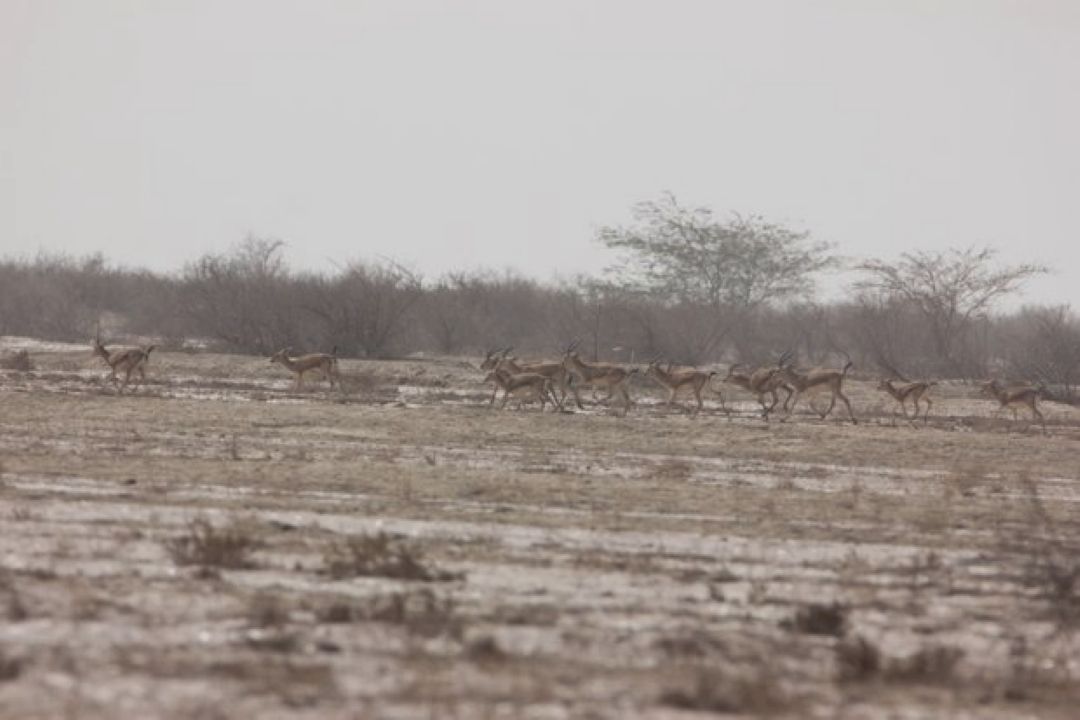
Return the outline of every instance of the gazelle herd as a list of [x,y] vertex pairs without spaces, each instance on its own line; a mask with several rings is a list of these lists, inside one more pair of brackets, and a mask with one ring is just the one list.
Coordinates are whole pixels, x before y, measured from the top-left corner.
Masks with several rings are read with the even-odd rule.
[[[776,363],[751,369],[734,363],[722,377],[718,372],[674,365],[654,357],[643,370],[609,362],[589,362],[579,357],[577,340],[566,347],[560,360],[523,362],[511,354],[512,348],[487,351],[478,367],[487,372],[483,382],[494,384],[489,404],[493,405],[501,389],[503,409],[513,396],[519,408],[526,402],[539,402],[542,412],[549,402],[556,411],[563,411],[568,397],[572,396],[578,409],[584,409],[579,388],[586,387],[607,392],[606,401],[617,400],[624,417],[634,405],[629,392],[630,381],[636,374],[650,379],[667,392],[665,408],[670,409],[681,391],[691,394],[696,404],[688,411],[697,416],[704,407],[703,391],[710,390],[719,397],[721,407],[730,417],[722,392],[713,386],[715,377],[721,385],[732,385],[754,396],[761,408],[761,417],[767,421],[780,402],[780,392],[786,393],[782,406],[787,421],[802,399],[827,394],[830,402],[824,410],[811,406],[823,420],[831,414],[838,398],[844,405],[853,424],[858,422],[843,386],[853,365],[850,359],[841,369],[819,367],[803,371],[792,365],[792,353],[784,353]],[[121,395],[135,375],[140,386],[145,380],[145,371],[154,345],[116,350],[107,349],[98,336],[92,340],[93,353],[109,366],[108,379]],[[269,361],[280,365],[295,375],[293,389],[302,391],[305,374],[314,373],[328,381],[330,388],[343,392],[336,347],[331,352],[293,355],[291,347],[282,349],[270,356]],[[937,382],[882,379],[875,388],[893,398],[905,420],[913,423],[921,418],[926,425],[933,405],[930,395]],[[993,379],[981,385],[981,394],[999,402],[995,417],[1008,408],[1016,422],[1019,409],[1026,409],[1046,432],[1045,418],[1038,407],[1040,389],[1029,386],[1005,386]],[[908,415],[909,401],[914,410]],[[894,408],[893,424],[898,414]]]
[[[819,367],[801,371],[792,364],[792,353],[783,353],[776,364],[749,369],[735,363],[719,381],[737,387],[756,397],[765,421],[780,403],[779,392],[787,393],[782,405],[785,421],[789,418],[802,398],[808,398],[814,411],[823,419],[830,415],[838,399],[844,404],[853,425],[858,423],[850,401],[842,387],[853,365],[849,359],[840,369]],[[590,363],[582,360],[576,350],[576,341],[564,350],[562,362],[521,363],[510,353],[512,349],[488,350],[480,364],[480,369],[490,371],[484,382],[495,382],[490,405],[501,388],[504,392],[503,408],[513,391],[509,389],[515,377],[528,377],[541,367],[546,368],[545,376],[553,382],[557,377],[561,390],[561,398],[557,398],[550,383],[547,387],[554,409],[562,410],[566,396],[573,392],[578,408],[583,408],[577,386],[603,387],[608,389],[607,401],[619,396],[623,416],[634,404],[627,388],[631,377],[641,371],[612,363]],[[697,415],[704,407],[702,395],[719,372],[676,366],[654,357],[642,374],[668,392],[665,407],[670,409],[680,390],[688,390],[693,396],[696,405],[688,412]],[[929,395],[938,382],[882,379],[875,388],[894,399],[905,419],[913,423],[919,419],[921,410],[923,425],[927,424],[933,403]],[[1037,406],[1040,390],[1029,386],[1005,387],[993,380],[981,385],[981,393],[999,401],[996,417],[1008,407],[1016,421],[1018,408],[1025,407],[1046,431],[1045,419]],[[813,405],[812,397],[828,394],[830,404],[822,410]],[[544,395],[538,390],[529,396],[541,399],[541,411],[544,406]],[[713,389],[725,411],[722,391]],[[910,401],[914,413],[909,417],[907,408]]]

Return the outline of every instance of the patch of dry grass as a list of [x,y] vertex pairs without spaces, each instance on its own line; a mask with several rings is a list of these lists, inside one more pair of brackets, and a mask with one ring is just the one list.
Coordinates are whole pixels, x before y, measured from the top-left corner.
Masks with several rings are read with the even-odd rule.
[[234,520],[224,527],[216,527],[206,518],[197,518],[188,523],[186,534],[164,541],[165,549],[177,565],[196,565],[206,568],[246,569],[256,566],[251,555],[264,545],[255,534],[254,523],[242,520]]
[[709,666],[702,666],[695,668],[688,668],[686,673],[689,683],[668,689],[660,693],[659,704],[684,710],[718,713],[742,713],[763,716],[790,709],[792,703],[777,681],[775,673],[762,666],[750,671],[731,671]]
[[10,353],[0,357],[0,369],[28,372],[33,370],[34,366],[28,351],[26,349]]
[[792,618],[781,623],[786,628],[806,634],[840,637],[845,633],[847,625],[848,607],[836,603],[828,604],[812,603],[798,608]]
[[7,682],[15,680],[21,675],[23,668],[23,662],[20,658],[10,655],[0,647],[0,682]]
[[456,601],[449,595],[439,595],[425,587],[416,590],[379,595],[358,601],[341,598],[335,599],[318,607],[315,612],[316,618],[323,623],[336,624],[360,622],[380,622],[403,626],[410,634],[425,637],[448,636],[460,639],[465,626],[465,620],[458,611]]
[[383,532],[350,536],[345,542],[332,543],[323,556],[323,572],[337,580],[358,577],[382,577],[429,582],[439,582],[460,579],[460,575],[438,569],[424,560],[421,548],[403,538]]

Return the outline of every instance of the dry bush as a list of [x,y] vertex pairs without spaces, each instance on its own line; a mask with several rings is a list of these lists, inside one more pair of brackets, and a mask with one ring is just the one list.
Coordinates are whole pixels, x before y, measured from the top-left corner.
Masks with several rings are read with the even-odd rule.
[[247,619],[249,627],[262,628],[279,627],[288,623],[290,618],[288,605],[279,596],[266,592],[259,592],[251,598],[247,610]]
[[929,684],[946,684],[954,679],[956,667],[964,655],[963,649],[941,645],[931,645],[920,649],[911,655],[893,660],[886,665],[884,675],[886,679],[895,682],[909,682]]
[[27,619],[30,615],[29,610],[24,602],[20,593],[15,583],[15,576],[10,572],[5,569],[0,568],[0,591],[6,593],[5,613],[8,620],[14,622],[18,622]]
[[813,603],[806,606],[800,607],[792,618],[782,621],[781,625],[787,629],[807,634],[839,637],[843,635],[846,629],[849,609],[845,606],[835,603],[829,605],[817,603]]
[[878,647],[861,635],[838,643],[835,649],[838,680],[845,682],[866,682],[879,677],[887,682],[925,684],[948,684],[955,679],[957,666],[965,654],[961,648],[935,644],[926,646],[907,656],[898,658],[885,658]]
[[11,508],[10,515],[10,520],[18,522],[25,522],[40,519],[39,515],[27,508],[19,506]]
[[24,349],[4,356],[0,358],[0,369],[20,371],[25,372],[32,371],[34,367],[28,351]]
[[1075,539],[1067,534],[1060,523],[1052,517],[1039,495],[1037,485],[1029,478],[1021,475],[1019,483],[1026,496],[1026,505],[1023,518],[1025,526],[1012,536],[1004,536],[998,540],[1002,550],[1015,556],[1021,564],[1025,584],[1040,591],[1041,596],[1049,603],[1052,616],[1061,628],[1073,628],[1080,620],[1080,550]]
[[869,680],[875,677],[880,673],[882,666],[882,659],[880,649],[861,635],[838,643],[835,650],[838,676],[841,681],[848,682],[859,682]]
[[268,631],[261,629],[249,631],[245,639],[246,645],[254,650],[281,653],[285,654],[295,652],[300,649],[301,645],[300,635],[295,632],[288,632],[278,628],[273,628]]
[[456,603],[450,596],[440,596],[425,588],[414,591],[390,593],[354,602],[342,599],[337,599],[317,609],[316,616],[319,621],[325,623],[382,622],[403,626],[410,634],[426,637],[445,636],[460,638],[464,629],[464,621],[457,611]]
[[683,631],[657,638],[653,644],[655,648],[670,658],[691,658],[700,660],[710,656],[723,655],[727,649],[726,643],[720,638],[696,628],[688,628]]
[[682,459],[671,457],[664,460],[654,465],[649,477],[659,481],[686,482],[692,475],[694,470],[693,465]]
[[369,394],[375,391],[382,383],[379,377],[374,370],[368,369],[363,369],[350,372],[345,372],[341,373],[341,380],[343,387],[347,387],[349,392],[358,392],[362,394]]
[[21,674],[23,667],[23,661],[19,658],[10,656],[0,647],[0,682],[5,682],[17,679]]
[[430,582],[457,580],[460,575],[443,571],[425,564],[421,549],[414,544],[384,532],[350,536],[344,543],[333,543],[323,557],[323,572],[335,579],[371,576]]
[[945,479],[947,493],[954,493],[959,496],[968,497],[974,496],[979,488],[985,485],[987,481],[987,470],[984,466],[975,464],[962,464],[953,468]]
[[465,649],[465,654],[468,659],[474,662],[481,664],[501,663],[507,659],[507,653],[499,645],[495,637],[491,635],[483,635],[469,642]]
[[253,523],[247,521],[235,520],[225,527],[215,528],[206,518],[196,518],[189,523],[185,535],[169,539],[164,544],[166,550],[177,565],[198,565],[204,567],[239,569],[255,567],[251,555],[264,544],[255,536]]
[[695,671],[687,674],[694,679],[688,687],[671,688],[662,692],[659,698],[660,704],[678,709],[719,713],[743,713],[761,715],[782,711],[792,703],[777,682],[773,673],[763,666],[748,674],[729,673],[713,667],[700,667]]

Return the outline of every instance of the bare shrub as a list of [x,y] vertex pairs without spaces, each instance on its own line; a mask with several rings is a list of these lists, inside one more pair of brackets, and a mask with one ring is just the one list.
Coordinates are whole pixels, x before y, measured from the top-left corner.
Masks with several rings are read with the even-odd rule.
[[460,639],[464,628],[464,621],[458,612],[456,604],[452,597],[438,595],[425,587],[415,591],[390,593],[354,602],[342,599],[336,599],[317,609],[316,616],[321,623],[381,622],[403,626],[410,634],[427,637],[444,635]]
[[484,635],[470,641],[465,649],[465,654],[467,658],[476,663],[496,663],[504,661],[507,657],[507,653],[499,645],[495,637],[491,635]]
[[177,565],[197,565],[205,567],[239,569],[255,567],[251,557],[252,553],[264,545],[254,534],[253,523],[235,520],[225,527],[215,528],[206,518],[196,518],[188,524],[186,534],[165,541],[164,547]]
[[261,628],[279,627],[288,623],[290,616],[288,605],[278,596],[268,592],[259,592],[251,598],[247,610],[247,620],[250,627]]
[[1024,526],[1021,531],[1009,536],[1004,536],[999,540],[1002,550],[1015,556],[1022,565],[1022,572],[1025,584],[1039,590],[1042,598],[1048,602],[1051,614],[1060,627],[1073,628],[1080,619],[1080,551],[1073,540],[1065,534],[1040,497],[1036,483],[1027,476],[1020,476],[1019,483],[1025,495]]
[[848,682],[859,682],[871,679],[878,675],[882,667],[881,653],[878,647],[860,635],[837,644],[835,651],[838,676],[841,681]]
[[335,579],[344,579],[354,577],[373,576],[430,582],[455,580],[461,576],[446,572],[425,564],[422,551],[418,546],[384,532],[350,536],[344,543],[333,543],[323,556],[323,572]]
[[954,679],[956,667],[964,655],[963,649],[941,645],[931,645],[920,649],[911,655],[893,660],[886,665],[884,674],[887,680],[898,682],[910,682],[932,684],[946,684]]
[[790,705],[790,700],[776,681],[775,675],[764,667],[760,667],[751,673],[729,673],[713,667],[700,667],[688,675],[692,678],[690,686],[667,689],[659,697],[660,704],[679,709],[723,713],[751,713],[762,715],[781,711]]
[[30,612],[23,600],[18,588],[15,583],[15,576],[10,572],[5,569],[0,568],[0,591],[4,591],[7,596],[5,606],[5,610],[7,619],[13,622],[18,622],[26,619],[30,616]]
[[842,636],[846,629],[849,609],[845,606],[836,603],[828,604],[813,603],[806,606],[800,607],[792,618],[782,622],[782,626],[788,629],[811,635]]
[[674,457],[669,457],[654,465],[650,477],[659,481],[686,482],[693,474],[693,466],[687,461]]
[[34,368],[28,351],[24,349],[16,352],[5,355],[0,358],[0,369],[12,370],[26,372],[33,370]]
[[23,669],[23,661],[18,658],[10,656],[0,647],[0,682],[5,682],[15,680],[20,676]]
[[861,635],[836,644],[835,654],[838,679],[843,682],[865,682],[877,678],[894,683],[935,684],[948,684],[955,679],[957,666],[965,653],[961,648],[935,644],[924,646],[908,656],[889,658],[884,657],[878,647]]

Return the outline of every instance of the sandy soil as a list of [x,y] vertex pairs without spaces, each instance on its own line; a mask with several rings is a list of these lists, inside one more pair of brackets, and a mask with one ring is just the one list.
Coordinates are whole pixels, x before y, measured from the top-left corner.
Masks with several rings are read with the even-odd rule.
[[[795,718],[1075,717],[1080,650],[1080,409],[1044,403],[1049,430],[990,417],[996,407],[963,384],[938,387],[929,425],[893,424],[891,401],[858,376],[848,385],[860,425],[819,419],[803,406],[786,422],[761,422],[750,399],[732,391],[726,416],[712,396],[700,417],[662,407],[660,392],[643,382],[631,392],[639,402],[624,419],[601,405],[566,413],[492,409],[473,358],[443,358],[394,362],[342,361],[349,393],[332,393],[321,382],[294,393],[289,375],[263,358],[154,352],[146,385],[119,396],[87,348],[4,338],[0,350],[30,349],[34,371],[0,371],[0,627],[0,717],[676,718],[714,713]],[[232,568],[223,559],[230,543],[252,547]],[[201,537],[206,555],[190,551]]]

